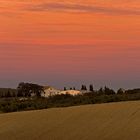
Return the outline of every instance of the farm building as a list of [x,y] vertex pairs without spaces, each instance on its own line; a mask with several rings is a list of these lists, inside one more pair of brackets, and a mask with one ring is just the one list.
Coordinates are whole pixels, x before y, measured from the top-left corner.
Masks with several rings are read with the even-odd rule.
[[64,91],[61,91],[60,95],[61,94],[69,94],[74,96],[77,95],[81,94],[81,91],[77,90],[68,90]]
[[61,91],[57,89],[56,89],[53,87],[49,86],[45,86],[44,89],[44,93],[41,94],[42,97],[47,97],[60,94]]
[[60,90],[50,86],[44,86],[44,93],[41,94],[42,97],[47,97],[56,95],[67,94],[73,95],[73,96],[85,93],[88,91],[73,90]]

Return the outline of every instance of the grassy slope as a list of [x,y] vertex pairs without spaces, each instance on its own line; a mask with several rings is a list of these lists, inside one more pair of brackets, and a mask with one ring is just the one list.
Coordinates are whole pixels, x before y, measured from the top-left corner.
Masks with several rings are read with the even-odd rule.
[[62,108],[51,109],[45,110],[35,111],[23,112],[4,114],[0,114],[0,139],[3,140],[140,140],[140,101],[133,101],[135,102],[130,102],[112,103],[108,104],[90,105],[76,107]]

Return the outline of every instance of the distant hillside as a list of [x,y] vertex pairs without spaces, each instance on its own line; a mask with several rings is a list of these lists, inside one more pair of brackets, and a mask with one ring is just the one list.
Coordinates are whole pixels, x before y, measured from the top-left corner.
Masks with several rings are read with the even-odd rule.
[[1,114],[0,117],[0,139],[3,140],[140,140],[140,101],[133,101],[129,102],[111,103],[107,104],[89,105],[75,107],[61,108],[57,108],[37,111],[33,111],[13,113]]

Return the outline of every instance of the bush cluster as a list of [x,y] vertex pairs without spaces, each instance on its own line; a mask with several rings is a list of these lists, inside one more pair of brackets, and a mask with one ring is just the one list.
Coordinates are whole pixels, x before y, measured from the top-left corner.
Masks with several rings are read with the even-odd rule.
[[13,112],[31,110],[44,109],[48,108],[59,107],[64,107],[75,106],[79,105],[103,103],[116,102],[125,101],[140,100],[140,93],[136,93],[138,92],[132,94],[132,91],[131,93],[115,94],[107,94],[103,93],[103,94],[96,92],[89,92],[91,93],[86,93],[82,95],[78,95],[74,96],[68,94],[64,95],[58,95],[47,97],[49,98],[33,97],[23,98],[19,97],[13,98],[1,98],[0,101],[0,111],[3,112],[7,113],[8,112]]
[[[42,98],[40,93],[44,92],[43,88],[44,87],[39,85],[30,83],[25,83],[21,82],[23,83],[19,83],[17,90],[15,89],[0,89],[0,112],[13,112],[31,110],[43,109],[55,107],[64,107],[81,105],[90,104],[102,103],[117,102],[123,101],[140,100],[140,89],[125,90],[121,89],[120,89],[116,92],[113,90],[105,86],[104,88],[100,88],[99,90],[95,91],[92,84],[89,87],[89,93],[87,93],[87,87],[84,85],[82,85],[81,91],[86,91],[85,93],[74,96],[68,94],[64,95],[57,95],[51,96],[47,98]],[[33,94],[36,96],[31,96]]]

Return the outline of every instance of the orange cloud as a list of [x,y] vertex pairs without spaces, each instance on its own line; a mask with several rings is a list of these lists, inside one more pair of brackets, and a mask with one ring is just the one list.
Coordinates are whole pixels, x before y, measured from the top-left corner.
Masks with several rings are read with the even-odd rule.
[[32,6],[28,8],[25,10],[36,11],[57,11],[74,12],[82,12],[95,13],[112,14],[116,14],[133,15],[140,15],[140,10],[131,9],[123,8],[118,7],[118,8],[111,7],[107,7],[94,5],[81,4],[77,3],[75,4],[61,3],[57,3],[53,2],[51,3],[46,3],[35,5],[30,5]]

